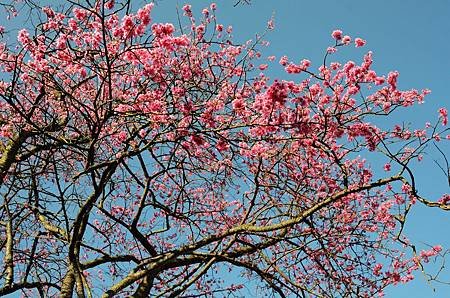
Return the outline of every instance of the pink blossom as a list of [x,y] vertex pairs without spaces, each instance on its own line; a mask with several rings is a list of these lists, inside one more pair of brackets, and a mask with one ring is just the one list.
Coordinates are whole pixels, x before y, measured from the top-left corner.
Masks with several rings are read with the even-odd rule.
[[60,35],[56,41],[56,47],[59,49],[64,49],[66,48],[67,38],[66,34],[60,34]]
[[155,36],[161,37],[165,36],[170,35],[174,32],[175,28],[174,25],[169,23],[163,24],[159,23],[161,24],[153,24],[151,28],[152,31]]
[[[294,80],[271,79],[264,73],[275,56],[260,60],[263,56],[248,42],[238,46],[210,14],[217,8],[213,3],[202,11],[207,18],[193,19],[190,4],[183,7],[189,29],[184,34],[169,23],[151,23],[151,6],[146,6],[133,14],[108,15],[103,21],[94,10],[102,10],[101,4],[92,10],[73,10],[74,17],[65,22],[54,20],[43,33],[37,30],[35,37],[22,30],[17,37],[31,48],[23,55],[0,44],[0,62],[2,70],[14,70],[14,64],[7,61],[19,61],[21,69],[17,87],[17,101],[26,112],[31,110],[40,115],[31,115],[37,127],[47,128],[60,115],[69,115],[70,123],[57,128],[53,134],[67,138],[66,147],[74,146],[75,158],[58,146],[52,149],[62,163],[61,174],[75,174],[85,170],[85,156],[76,152],[84,148],[82,134],[96,139],[94,158],[103,163],[119,158],[121,170],[110,173],[117,185],[105,199],[104,211],[92,215],[89,222],[100,239],[111,237],[111,249],[127,247],[129,253],[139,259],[140,244],[133,241],[134,235],[127,230],[141,205],[149,203],[138,180],[147,179],[164,209],[158,207],[144,213],[136,225],[162,255],[168,249],[178,250],[186,240],[195,245],[197,239],[228,233],[239,225],[269,226],[296,217],[327,198],[340,197],[310,216],[311,225],[302,222],[288,231],[303,247],[302,259],[292,262],[296,252],[289,254],[283,239],[266,248],[270,256],[281,255],[280,266],[289,263],[283,270],[301,283],[321,286],[328,269],[338,282],[325,288],[343,293],[357,282],[370,297],[389,284],[410,281],[413,269],[411,255],[394,249],[406,243],[393,215],[415,199],[410,184],[382,182],[395,167],[388,153],[384,164],[372,164],[356,155],[375,150],[384,139],[386,148],[404,148],[398,155],[399,161],[409,163],[426,135],[423,130],[411,130],[400,124],[391,130],[371,123],[372,114],[387,118],[389,111],[404,108],[422,96],[417,90],[397,91],[397,71],[386,75],[387,79],[373,71],[371,52],[364,56],[363,62],[320,62],[316,70],[308,59],[293,63],[285,55],[278,61],[288,73],[305,73]],[[0,143],[27,128],[29,121],[13,110],[6,101],[0,101]],[[354,40],[335,29],[329,54]],[[187,220],[174,218],[172,227],[164,233],[154,233],[168,216],[168,211],[185,216]],[[104,57],[107,49],[112,56],[110,83],[99,86],[107,67]],[[54,83],[71,92],[64,103],[53,95]],[[418,262],[441,253],[442,247],[436,246],[417,257]],[[308,234],[323,238],[325,246],[307,245]],[[154,157],[139,161],[130,155],[141,151]],[[447,123],[447,111],[443,107],[439,112],[439,120]],[[166,286],[162,277],[155,285],[155,293]],[[450,204],[450,195],[440,197],[437,204]],[[36,101],[44,83],[48,96]],[[171,276],[181,268],[160,272],[163,277]],[[182,285],[185,276],[179,275],[170,283]],[[275,230],[260,233],[262,238],[281,233]],[[244,244],[253,237],[242,233],[238,235]],[[377,254],[387,244],[393,248],[384,250],[386,259]],[[256,182],[260,184],[257,197],[251,194]],[[193,234],[190,223],[201,222]],[[6,83],[0,81],[0,91],[7,92]],[[119,275],[118,267],[109,267],[112,274]],[[109,30],[104,43],[103,24]],[[125,225],[118,224],[111,216],[121,219]],[[209,39],[198,40],[206,31]],[[285,205],[286,201],[293,202],[295,209]],[[198,282],[198,293],[206,289]],[[91,133],[94,123],[99,135]],[[445,134],[436,130],[435,139]],[[79,183],[89,183],[90,179],[80,179]],[[111,115],[108,121],[103,121],[103,115]],[[123,170],[127,163],[131,164],[127,171]],[[50,233],[48,239],[58,241]],[[212,244],[197,250],[207,250]],[[399,238],[391,238],[399,232]]]
[[286,66],[288,62],[288,57],[286,56],[282,56],[279,61],[279,64],[283,66]]
[[86,18],[87,14],[86,10],[75,7],[73,10],[73,13],[76,19],[77,18],[79,20],[84,20]]
[[398,88],[397,87],[397,79],[399,75],[398,71],[393,71],[389,72],[387,80],[390,86],[394,89]]
[[311,61],[307,59],[303,59],[301,62],[302,66],[306,69],[306,68],[310,67],[311,63]]
[[195,134],[191,136],[191,141],[196,144],[196,145],[201,146],[205,144],[205,142],[204,138],[199,135]]
[[217,7],[216,3],[211,3],[210,5],[210,9],[214,11],[215,9],[216,11]]
[[405,193],[410,193],[411,190],[411,186],[408,184],[405,183],[401,186],[401,190]]
[[105,3],[105,8],[108,9],[113,9],[115,4],[115,0],[110,0]]
[[147,133],[145,129],[141,129],[139,132],[139,136],[142,138],[146,138],[145,137]]
[[187,15],[188,17],[192,17],[192,14],[191,5],[187,4],[185,5],[184,5],[182,9],[184,10],[186,16]]
[[196,27],[196,33],[200,36],[198,37],[203,37],[204,33],[205,33],[205,29],[206,29],[204,25],[202,24]]
[[359,92],[360,88],[359,86],[351,86],[348,90],[348,94],[353,95],[357,94]]
[[122,22],[122,27],[127,31],[129,30],[134,26],[133,17],[129,15],[127,15],[123,17]]
[[192,6],[188,4],[186,4],[181,8],[186,12],[191,12],[191,10]]
[[153,3],[149,3],[142,8],[138,10],[137,14],[137,18],[143,25],[147,25],[150,24],[151,20],[151,19],[150,15],[154,5]]
[[429,250],[423,250],[420,252],[420,256],[425,263],[427,263],[429,262],[429,258],[433,257],[439,254],[440,251],[442,251],[442,246],[438,245],[435,246],[434,246]]
[[441,118],[442,118],[441,122],[442,120],[442,125],[446,126],[448,123],[448,113],[446,109],[445,108],[441,108],[438,111]]
[[423,95],[425,96],[429,94],[431,94],[432,91],[429,89],[423,89],[422,92]]
[[126,131],[122,131],[117,135],[117,139],[121,142],[127,141],[126,140],[128,136],[127,132]]
[[230,146],[225,140],[221,139],[217,142],[216,147],[216,149],[221,152],[224,151],[228,150]]
[[383,77],[376,77],[375,80],[375,85],[380,85],[384,84],[385,80],[385,78]]
[[43,7],[42,10],[47,16],[50,20],[50,18],[54,18],[55,16],[55,12],[49,7]]
[[366,43],[366,41],[360,38],[355,38],[355,47],[361,47],[365,45]]
[[241,98],[237,98],[233,100],[232,105],[234,110],[239,110],[244,108],[245,107],[245,103],[243,99]]
[[337,48],[335,47],[328,47],[327,49],[327,53],[331,54],[337,52]]
[[268,21],[267,26],[268,30],[273,30],[275,26],[274,25],[274,19],[272,18]]
[[351,40],[351,37],[347,35],[345,35],[342,40],[342,43],[346,45],[350,44]]
[[378,276],[382,273],[380,272],[383,266],[382,264],[378,263],[374,266],[373,270],[373,274],[377,276]]
[[18,41],[24,45],[28,44],[31,40],[29,36],[30,36],[27,30],[25,29],[23,29],[18,32]]
[[288,90],[287,86],[284,82],[280,82],[276,79],[272,85],[271,85],[267,91],[267,93],[268,99],[272,100],[274,103],[277,102],[283,104],[288,94]]
[[71,30],[74,31],[78,29],[78,25],[77,21],[73,19],[69,19],[68,22],[68,24]]
[[450,194],[445,194],[437,201],[441,204],[442,204],[446,205],[450,203]]
[[343,32],[340,30],[334,30],[331,35],[335,40],[341,40],[343,36],[342,37]]
[[440,245],[436,245],[432,247],[433,251],[437,253],[441,252],[442,250],[442,246]]
[[304,69],[304,68],[295,64],[291,63],[289,65],[285,67],[285,71],[288,73],[292,74],[296,74],[301,73]]

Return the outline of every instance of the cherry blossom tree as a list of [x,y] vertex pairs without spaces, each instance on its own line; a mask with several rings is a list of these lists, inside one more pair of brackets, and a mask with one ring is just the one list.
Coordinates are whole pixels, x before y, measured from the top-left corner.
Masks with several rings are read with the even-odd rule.
[[[217,22],[215,3],[196,14],[189,4],[179,12],[179,25],[152,22],[153,3],[134,8],[129,1],[67,1],[57,8],[30,6],[34,27],[18,31],[16,43],[4,27],[0,50],[0,190],[0,295],[20,293],[25,297],[148,297],[206,297],[238,294],[250,279],[267,295],[309,297],[372,297],[382,293],[384,287],[413,279],[413,274],[432,258],[445,254],[439,245],[419,252],[402,231],[410,210],[417,203],[450,211],[450,197],[447,193],[427,200],[418,193],[411,162],[422,158],[430,143],[438,146],[449,139],[447,110],[443,107],[425,127],[414,128],[394,123],[393,113],[423,101],[429,90],[398,90],[398,73],[378,74],[372,69],[372,52],[366,52],[361,63],[330,61],[338,49],[364,46],[365,41],[334,30],[324,59],[316,67],[307,59],[297,63],[284,56],[264,58],[262,36],[239,45],[232,41],[232,28]],[[294,80],[269,79],[269,68],[282,67]],[[384,171],[376,171],[371,159],[384,164]],[[384,123],[393,123],[389,128],[382,128]],[[230,279],[227,271],[237,275]]]

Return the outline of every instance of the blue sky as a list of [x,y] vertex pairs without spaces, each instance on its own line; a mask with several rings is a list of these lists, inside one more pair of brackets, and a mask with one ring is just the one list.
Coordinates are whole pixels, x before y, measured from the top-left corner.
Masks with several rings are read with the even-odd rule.
[[[361,61],[363,55],[369,50],[373,51],[374,61],[374,68],[379,74],[394,70],[400,71],[399,84],[400,89],[415,88],[419,90],[427,87],[433,91],[426,99],[425,104],[401,113],[394,114],[396,122],[410,122],[421,128],[427,120],[435,121],[439,107],[450,107],[450,93],[448,89],[450,85],[450,60],[448,56],[450,52],[450,1],[388,0],[375,1],[337,0],[306,1],[296,0],[253,0],[251,5],[232,6],[237,1],[229,0],[217,0],[218,8],[217,14],[219,22],[232,25],[234,29],[235,41],[241,42],[254,38],[255,34],[263,32],[270,17],[275,16],[275,30],[265,36],[271,45],[263,50],[263,56],[276,55],[286,55],[294,61],[306,58],[312,61],[313,66],[319,66],[323,58],[324,50],[333,42],[329,34],[335,29],[340,29],[353,37],[361,37],[367,41],[367,45],[361,49],[341,49],[338,58]],[[406,233],[419,249],[429,248],[426,244],[440,244],[446,249],[450,248],[450,214],[440,210],[426,208],[418,205],[411,213],[406,229]],[[431,158],[439,158],[435,151],[432,156],[419,164],[415,165],[420,194],[434,201],[441,194],[450,191],[445,176],[440,173]],[[421,273],[417,271],[415,280],[405,285],[399,285],[386,290],[386,297],[398,297],[421,298],[425,297],[440,298],[449,297],[450,285],[442,285],[434,283],[433,287],[429,286]],[[175,21],[175,6],[181,8],[186,1],[159,0],[153,12],[154,20],[164,22]],[[194,12],[198,14],[211,1],[191,1]],[[285,76],[280,68],[275,67],[268,72],[272,77]],[[450,282],[450,269],[442,272],[441,276],[444,281]],[[428,263],[427,270],[433,272],[440,266]],[[441,149],[449,156],[450,148],[447,142]]]
[[[417,123],[417,127],[422,127],[426,121],[436,119],[438,108],[444,106],[450,109],[450,57],[450,1],[441,0],[429,1],[411,0],[407,1],[393,0],[366,1],[350,0],[329,0],[313,1],[291,0],[252,0],[252,4],[233,7],[235,0],[216,0],[218,7],[217,17],[221,23],[233,25],[235,34],[235,41],[242,42],[255,37],[255,33],[263,33],[268,20],[273,14],[275,18],[275,29],[266,36],[271,45],[263,51],[263,56],[276,55],[287,55],[294,61],[299,61],[304,58],[310,59],[315,67],[321,63],[325,49],[333,42],[329,34],[335,29],[340,29],[353,37],[361,37],[367,40],[367,45],[362,49],[346,49],[339,53],[341,59],[360,61],[366,51],[371,50],[374,54],[374,69],[381,74],[393,70],[400,71],[399,87],[403,89],[412,88],[422,89],[429,88],[433,92],[426,98],[426,103],[402,114],[395,114],[396,120]],[[412,213],[406,228],[406,235],[421,248],[426,248],[426,244],[441,244],[445,249],[450,247],[450,213],[418,206]],[[431,199],[436,199],[439,194],[450,191],[445,178],[430,159],[415,166],[420,193]],[[450,285],[442,286],[435,284],[430,288],[419,272],[411,283],[391,288],[386,291],[386,297],[433,298],[446,298],[450,289]],[[185,2],[173,0],[158,0],[152,15],[157,22],[176,22],[176,4],[181,8]],[[198,15],[202,8],[208,6],[210,1],[192,0],[193,10]],[[282,68],[269,71],[272,77],[283,76]],[[20,25],[14,20],[8,23],[2,19],[0,25],[7,27],[13,23],[14,28]],[[446,281],[450,281],[450,270],[442,272],[442,278]],[[441,147],[450,156],[450,145]],[[431,265],[427,267],[431,272],[438,267]]]

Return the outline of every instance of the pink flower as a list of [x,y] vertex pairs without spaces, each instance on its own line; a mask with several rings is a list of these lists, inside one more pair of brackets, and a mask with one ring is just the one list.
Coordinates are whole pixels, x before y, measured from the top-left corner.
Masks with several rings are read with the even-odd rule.
[[127,135],[128,135],[126,131],[122,131],[117,135],[117,139],[121,142],[122,142],[126,141],[127,137]]
[[25,29],[23,29],[18,32],[18,41],[22,43],[24,45],[28,44],[31,40],[29,36],[29,34],[27,30]]
[[366,43],[366,41],[360,38],[355,38],[355,47],[361,47],[365,45]]
[[335,40],[341,40],[343,36],[342,37],[343,32],[340,30],[334,30],[331,35]]
[[286,66],[288,62],[288,57],[286,56],[282,56],[279,61],[279,64],[283,66]]
[[410,193],[411,189],[411,186],[408,184],[404,183],[401,188],[401,190],[405,193]]
[[175,28],[173,25],[173,24],[168,23],[164,24],[160,23],[161,24],[153,24],[151,28],[152,31],[156,36],[161,37],[165,36],[170,35],[174,32]]
[[200,136],[195,134],[191,136],[192,143],[193,141],[196,145],[201,146],[205,143],[205,140]]
[[382,273],[379,272],[382,270],[383,265],[379,263],[378,263],[374,266],[373,271],[374,275],[378,276]]
[[347,35],[343,37],[342,42],[342,43],[346,45],[350,44],[351,40],[351,37]]
[[448,123],[448,113],[446,109],[444,108],[440,108],[438,111],[440,116],[442,119],[442,125],[446,126]]
[[185,4],[187,5],[184,5],[182,9],[185,11],[185,15],[189,16],[187,17],[192,17],[191,5]]
[[134,25],[133,21],[133,17],[129,15],[127,15],[123,17],[122,21],[122,25],[125,30],[130,30]]
[[105,3],[105,8],[108,9],[112,9],[114,7],[115,3],[115,1],[113,0],[111,0]]
[[56,47],[59,49],[64,49],[66,48],[67,38],[66,34],[60,34],[59,38],[57,38],[56,43]]
[[143,8],[139,9],[137,13],[137,17],[140,21],[142,24],[147,25],[151,22],[151,17],[150,17],[154,4],[152,3],[145,5]]
[[375,85],[381,85],[385,82],[385,78],[383,77],[376,77],[375,80]]
[[205,27],[202,23],[201,25],[197,26],[196,29],[196,33],[201,36],[203,36],[206,28]]
[[267,69],[268,65],[266,64],[261,64],[260,66],[259,64],[259,69],[262,70],[263,70]]
[[392,88],[396,89],[397,85],[397,79],[399,75],[399,72],[397,71],[391,71],[393,72],[389,72],[387,80],[389,84]]
[[80,20],[84,20],[86,18],[87,14],[86,10],[77,8],[74,8],[73,11],[73,13],[76,19]]
[[288,73],[293,74],[297,74],[302,72],[303,68],[295,64],[291,63],[289,65],[285,67],[285,71]]
[[301,62],[302,66],[306,69],[307,68],[311,65],[311,61],[307,59],[303,59]]
[[327,49],[327,53],[331,54],[336,52],[338,50],[334,47],[328,47]]
[[232,105],[234,110],[239,110],[245,108],[245,103],[243,99],[241,98],[237,98],[233,100]]
[[228,150],[229,149],[229,145],[225,140],[221,139],[217,142],[216,147],[216,149],[221,152],[224,151]]
[[42,10],[47,16],[50,20],[50,18],[54,18],[55,16],[55,12],[49,7],[43,7]]
[[444,194],[438,201],[438,203],[447,205],[448,204],[450,203],[450,194]]
[[78,29],[78,26],[77,21],[76,21],[73,19],[69,19],[68,24],[71,30],[74,31]]
[[386,171],[390,171],[391,169],[391,164],[387,163],[384,165],[384,170]]
[[359,86],[351,86],[350,88],[349,86],[348,93],[348,94],[353,95],[357,94],[359,92],[360,88]]
[[440,245],[434,245],[436,246],[432,246],[434,247],[432,248],[434,252],[438,253],[442,251],[442,246]]
[[211,3],[210,8],[210,9],[214,11],[215,9],[216,11],[217,7],[216,3]]
[[274,25],[274,19],[272,18],[268,21],[267,26],[268,30],[273,30],[275,26]]

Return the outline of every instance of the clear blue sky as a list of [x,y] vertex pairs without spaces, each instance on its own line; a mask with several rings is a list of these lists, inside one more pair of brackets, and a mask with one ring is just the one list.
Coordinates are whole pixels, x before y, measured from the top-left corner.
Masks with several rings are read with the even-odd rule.
[[[367,40],[366,48],[346,50],[340,57],[360,61],[363,54],[370,49],[374,54],[374,69],[381,74],[395,69],[400,72],[399,87],[404,89],[411,88],[429,88],[433,93],[427,97],[425,104],[403,114],[396,114],[399,122],[403,121],[416,123],[419,128],[427,121],[436,118],[438,108],[444,106],[450,109],[450,0],[421,1],[417,0],[402,1],[396,0],[363,1],[359,0],[322,0],[318,1],[294,0],[252,0],[252,6],[243,5],[233,8],[234,0],[216,0],[218,7],[217,17],[221,23],[234,25],[236,41],[245,41],[264,31],[268,19],[274,14],[276,28],[265,37],[272,44],[262,52],[265,56],[274,55],[287,55],[295,61],[299,61],[304,58],[310,59],[314,66],[318,66],[322,60],[325,48],[332,43],[330,33],[337,28],[354,37],[359,36]],[[427,247],[422,243],[440,244],[446,249],[450,248],[450,213],[438,210],[419,207],[412,213],[406,228],[406,235],[421,248]],[[450,297],[450,285],[444,286],[433,284],[436,290],[427,285],[423,277],[418,272],[414,281],[410,283],[391,288],[386,291],[386,297],[430,298],[443,298]],[[435,200],[439,194],[450,191],[444,176],[439,172],[430,160],[416,166],[417,175],[420,193]],[[181,8],[185,2],[174,0],[158,0],[152,15],[156,22],[176,22],[176,4]],[[202,8],[208,6],[211,1],[192,0],[193,10],[198,15]],[[450,269],[442,273],[443,280],[450,281]],[[281,69],[271,71],[272,77],[283,76]],[[12,23],[18,27],[18,22],[8,22],[1,20],[0,25],[7,27]],[[450,145],[441,148],[450,156]],[[437,267],[431,265],[427,267],[432,271]]]
[[[412,88],[420,89],[427,88],[432,90],[424,105],[418,106],[408,112],[395,115],[395,121],[416,123],[421,128],[427,120],[436,120],[437,109],[442,106],[450,108],[450,19],[450,1],[390,0],[373,1],[341,0],[304,1],[298,0],[252,0],[252,4],[233,7],[234,0],[217,0],[218,8],[217,14],[219,22],[233,25],[235,41],[245,41],[264,31],[268,20],[274,13],[275,19],[275,29],[265,37],[272,44],[263,51],[264,56],[275,55],[279,57],[285,54],[294,61],[299,61],[304,58],[310,59],[314,66],[318,66],[322,60],[325,48],[333,42],[329,34],[337,28],[354,37],[361,37],[367,40],[367,45],[362,49],[342,49],[339,58],[359,61],[366,51],[371,50],[374,54],[374,69],[381,74],[395,69],[400,72],[399,87],[403,89]],[[426,244],[440,244],[446,249],[450,248],[450,212],[416,206],[409,218],[406,233],[419,249],[427,248]],[[450,297],[450,285],[433,284],[433,288],[428,286],[421,273],[417,271],[415,280],[407,284],[389,288],[386,292],[386,297],[430,298],[443,298]],[[433,200],[442,193],[450,191],[445,178],[430,159],[415,166],[420,193]],[[152,13],[155,21],[175,21],[175,6],[183,7],[184,1],[160,0]],[[197,14],[212,1],[189,1]],[[440,274],[443,279],[450,282],[450,268]],[[273,77],[283,76],[281,69],[269,72]],[[450,157],[450,147],[448,144],[441,149]],[[431,272],[438,267],[429,264],[428,268]]]

